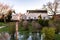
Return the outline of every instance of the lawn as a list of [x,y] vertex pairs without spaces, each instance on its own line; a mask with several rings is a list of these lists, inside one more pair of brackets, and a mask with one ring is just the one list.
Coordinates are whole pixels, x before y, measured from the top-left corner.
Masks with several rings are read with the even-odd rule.
[[7,26],[5,27],[0,29],[0,32],[7,32],[11,33],[15,28],[15,23],[13,22],[3,23],[5,22],[0,22],[0,26]]
[[[16,27],[15,22],[10,22],[6,23],[0,22],[0,26],[7,26],[5,27],[0,29],[0,32],[7,32],[11,33],[15,32],[15,25]],[[29,26],[29,30],[27,30],[25,31],[22,25],[19,23],[18,29],[20,30],[18,30],[21,34],[28,31],[30,32],[32,29],[30,24]]]

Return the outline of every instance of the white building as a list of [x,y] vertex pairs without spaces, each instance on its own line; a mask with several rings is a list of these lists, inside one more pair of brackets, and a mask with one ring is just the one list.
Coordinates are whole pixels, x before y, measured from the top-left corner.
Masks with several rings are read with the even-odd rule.
[[16,20],[20,21],[21,19],[21,14],[12,14],[12,16],[11,20]]
[[21,18],[22,16],[22,19],[26,20],[26,15],[24,14],[22,14]]
[[48,19],[48,17],[47,10],[27,10],[26,19],[40,19],[38,18],[41,14],[42,19],[45,19],[43,18]]

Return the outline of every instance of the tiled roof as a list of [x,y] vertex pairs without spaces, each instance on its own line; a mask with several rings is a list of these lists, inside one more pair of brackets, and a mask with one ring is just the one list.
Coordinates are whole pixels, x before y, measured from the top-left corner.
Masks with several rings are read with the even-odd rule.
[[32,13],[47,13],[47,10],[27,10],[27,12]]

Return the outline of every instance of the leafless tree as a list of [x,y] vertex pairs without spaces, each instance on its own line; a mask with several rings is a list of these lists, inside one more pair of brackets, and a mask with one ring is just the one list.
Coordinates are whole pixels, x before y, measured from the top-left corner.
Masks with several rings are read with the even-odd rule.
[[35,32],[36,31],[40,31],[40,30],[42,26],[38,23],[34,21],[32,21],[32,26]]
[[47,7],[50,11],[51,12],[53,13],[53,17],[55,20],[55,18],[57,11],[58,5],[59,5],[57,0],[55,0],[54,3],[48,2]]
[[26,21],[23,21],[23,25],[24,29],[26,29],[27,30],[29,25],[28,21],[24,20]]
[[54,19],[53,23],[50,19],[50,24],[49,22],[50,26],[52,26],[56,27],[58,33],[59,32],[60,32],[59,28],[60,30],[59,23],[60,25],[60,21],[59,21],[55,19],[57,12],[58,14],[58,9],[57,11],[59,4],[60,0],[55,0],[54,3],[48,2],[47,7],[53,14],[53,19]]

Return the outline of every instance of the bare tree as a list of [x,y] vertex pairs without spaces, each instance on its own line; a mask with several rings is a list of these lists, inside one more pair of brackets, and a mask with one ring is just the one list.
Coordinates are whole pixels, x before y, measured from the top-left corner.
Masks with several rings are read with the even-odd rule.
[[52,11],[53,15],[53,20],[54,18],[53,22],[51,19],[49,24],[51,25],[50,26],[56,27],[56,33],[60,32],[60,24],[59,26],[60,22],[59,20],[58,22],[58,18],[56,21],[56,17],[55,19],[57,12],[58,14],[58,9],[57,11],[59,4],[60,0],[55,0],[54,3],[48,2],[47,7],[47,9],[48,7],[51,13]]
[[23,21],[23,26],[25,30],[27,30],[29,25],[28,21],[24,20],[26,21]]
[[57,11],[58,6],[58,2],[59,1],[55,0],[54,3],[48,2],[47,7],[50,11],[51,12],[53,13],[53,17],[55,20],[55,18]]
[[37,31],[39,32],[42,26],[38,23],[36,21],[32,21],[32,26],[34,30],[34,32],[38,32]]

